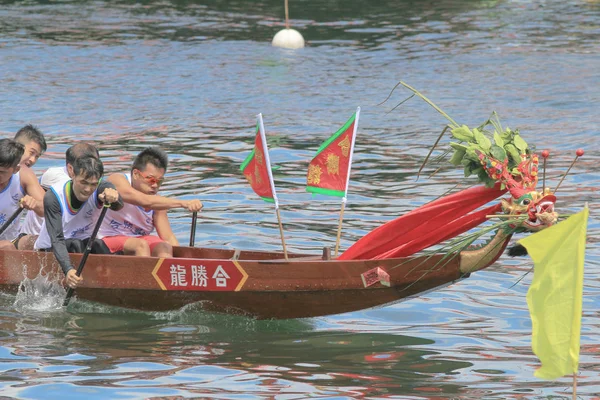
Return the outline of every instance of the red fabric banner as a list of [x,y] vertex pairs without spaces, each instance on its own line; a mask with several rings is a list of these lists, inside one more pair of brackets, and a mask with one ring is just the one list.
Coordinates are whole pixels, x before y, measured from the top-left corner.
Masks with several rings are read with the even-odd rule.
[[418,208],[375,229],[360,239],[344,252],[338,259],[343,260],[366,259],[377,259],[409,256],[419,251],[465,232],[474,227],[486,221],[486,215],[493,214],[500,210],[500,203],[471,214],[469,213],[479,207],[499,197],[506,192],[497,186],[493,188],[479,186],[471,188],[443,197]]

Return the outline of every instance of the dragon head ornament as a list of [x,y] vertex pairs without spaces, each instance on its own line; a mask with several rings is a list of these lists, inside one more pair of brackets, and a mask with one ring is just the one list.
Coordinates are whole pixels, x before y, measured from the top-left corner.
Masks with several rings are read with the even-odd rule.
[[503,211],[507,214],[515,216],[528,216],[512,227],[534,232],[541,230],[556,223],[559,215],[554,211],[556,198],[547,187],[542,191],[537,191],[536,187],[538,180],[538,164],[539,160],[537,154],[520,154],[521,162],[510,172],[508,165],[508,157],[501,162],[490,155],[479,152],[478,156],[482,166],[490,178],[506,187],[511,196],[507,199],[501,199]]

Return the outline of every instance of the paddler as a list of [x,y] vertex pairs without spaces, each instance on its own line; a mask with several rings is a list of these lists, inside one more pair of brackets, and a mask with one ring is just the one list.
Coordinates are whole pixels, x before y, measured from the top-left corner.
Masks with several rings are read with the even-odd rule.
[[[40,183],[44,189],[59,183],[65,183],[70,179],[69,170],[72,174],[72,167],[76,159],[87,156],[91,157],[100,158],[99,153],[96,147],[90,144],[84,142],[80,142],[69,147],[65,153],[65,165],[60,167],[50,167],[44,172],[40,179]],[[44,218],[33,212],[28,212],[25,217],[23,224],[21,226],[20,237],[15,246],[21,250],[30,250],[34,249],[34,244],[41,230]]]
[[[162,258],[172,257],[173,251],[171,246],[179,246],[178,241],[173,232],[167,214],[167,210],[180,208],[193,212],[201,211],[202,205],[201,201],[197,199],[187,200],[164,197],[157,194],[163,182],[168,164],[168,154],[158,147],[148,147],[138,154],[135,158],[129,173],[115,173],[108,176],[108,181],[114,184],[125,203],[124,208],[118,212],[108,211],[99,231],[98,237],[102,238],[112,253],[121,252],[126,255],[163,257]],[[152,233],[156,230],[157,235]]]
[[47,145],[43,133],[36,127],[30,124],[28,124],[18,130],[14,137],[14,140],[20,143],[24,146],[24,152],[20,162],[20,164],[32,168],[41,156],[47,149]]
[[20,164],[25,150],[23,145],[12,139],[0,139],[0,227],[3,231],[0,235],[0,249],[15,249],[15,243],[19,236],[20,220],[17,216],[9,225],[8,223],[11,217],[21,208],[33,211],[40,215],[44,214],[43,203],[44,192],[35,175],[25,164]]
[[[75,288],[83,280],[78,276],[71,262],[68,253],[83,253],[88,241],[101,213],[104,204],[110,204],[111,210],[120,210],[123,206],[123,202],[113,184],[105,180],[101,180],[104,170],[101,160],[95,157],[87,156],[77,158],[72,165],[68,166],[69,175],[73,178],[63,183],[58,183],[50,187],[44,197],[44,222],[39,236],[34,245],[35,250],[52,251],[65,274],[67,287]],[[91,253],[100,254],[107,253],[108,249],[101,240],[96,239],[91,247]]]

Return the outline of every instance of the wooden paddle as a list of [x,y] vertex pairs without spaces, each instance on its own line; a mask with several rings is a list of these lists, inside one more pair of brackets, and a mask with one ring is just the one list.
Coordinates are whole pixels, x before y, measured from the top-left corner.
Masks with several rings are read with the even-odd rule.
[[[77,269],[76,274],[79,278],[83,270],[88,257],[91,251],[92,246],[94,242],[105,215],[110,206],[109,204],[105,204],[102,210],[95,227],[90,238],[89,239],[84,252]],[[74,292],[74,288],[69,288],[65,297],[63,304],[64,307],[67,307]]]
[[195,239],[196,228],[197,220],[197,216],[198,212],[197,211],[192,213],[192,222],[190,234],[190,238],[189,247],[194,247]]
[[10,217],[0,228],[0,235],[3,233],[20,214],[24,209],[25,208],[19,207]]

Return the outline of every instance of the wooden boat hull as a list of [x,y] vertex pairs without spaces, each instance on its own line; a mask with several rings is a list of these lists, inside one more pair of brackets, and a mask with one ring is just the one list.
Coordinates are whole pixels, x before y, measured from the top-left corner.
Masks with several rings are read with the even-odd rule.
[[[284,260],[282,254],[266,252],[243,252],[236,254],[233,250],[178,247],[174,249],[174,258],[168,259],[145,257],[89,255],[83,275],[84,281],[76,291],[76,298],[116,306],[151,311],[161,311],[178,309],[189,304],[200,302],[203,310],[250,316],[261,319],[279,319],[313,317],[354,311],[389,304],[454,282],[468,276],[460,271],[460,255],[449,257],[440,256],[400,259],[343,261],[327,260],[317,257],[295,255],[288,260]],[[32,279],[41,273],[57,281],[64,277],[52,253],[28,251],[0,251],[0,291],[15,292],[24,277]],[[389,286],[378,282],[366,287],[361,274],[378,267],[389,274]],[[81,255],[71,254],[73,264],[77,265]]]

